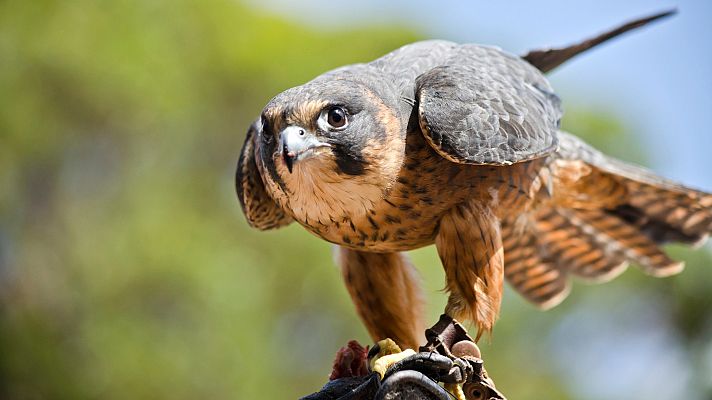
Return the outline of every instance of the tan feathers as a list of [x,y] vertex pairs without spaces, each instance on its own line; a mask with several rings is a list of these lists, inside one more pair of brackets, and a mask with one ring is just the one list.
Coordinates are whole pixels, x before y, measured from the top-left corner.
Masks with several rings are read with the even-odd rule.
[[419,286],[417,272],[402,253],[376,253],[362,252],[341,247],[336,250],[336,262],[341,268],[343,279],[359,314],[374,342],[390,337],[403,348],[415,349],[422,343],[423,319],[423,301]]
[[436,245],[446,273],[447,287],[450,295],[445,312],[456,319],[475,321],[478,329],[478,338],[483,333],[491,331],[499,314],[502,292],[504,259],[499,222],[491,209],[472,202],[470,205],[456,207],[444,216],[441,221],[439,232],[436,238]]

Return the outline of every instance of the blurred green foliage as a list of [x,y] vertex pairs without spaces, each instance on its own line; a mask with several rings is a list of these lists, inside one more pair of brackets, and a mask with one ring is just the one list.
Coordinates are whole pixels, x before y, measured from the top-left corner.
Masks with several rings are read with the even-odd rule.
[[[232,188],[233,171],[247,126],[273,94],[342,64],[369,60],[418,37],[415,32],[396,27],[375,27],[346,31],[312,29],[247,8],[234,1],[0,1],[0,307],[0,399],[194,399],[294,398],[317,389],[326,381],[334,351],[352,337],[368,342],[331,260],[331,247],[295,226],[267,234],[248,229]],[[512,398],[536,398],[543,389],[551,399],[571,395],[553,367],[526,368],[522,361],[546,358],[546,348],[532,345],[532,335],[543,338],[564,314],[603,292],[578,286],[570,300],[553,312],[538,313],[509,291],[493,345],[485,348],[489,370]],[[695,313],[709,306],[710,283],[701,278],[701,268],[693,267],[674,281],[653,281],[631,273],[613,285],[613,293],[624,293],[640,281],[672,303],[680,330],[694,343],[705,322]],[[631,158],[620,144],[624,129],[615,119],[596,113],[572,112],[564,123],[566,128],[595,140],[597,145]],[[444,303],[442,272],[432,248],[414,252],[429,296],[429,318],[433,321]],[[697,252],[693,263],[710,263],[707,253]]]

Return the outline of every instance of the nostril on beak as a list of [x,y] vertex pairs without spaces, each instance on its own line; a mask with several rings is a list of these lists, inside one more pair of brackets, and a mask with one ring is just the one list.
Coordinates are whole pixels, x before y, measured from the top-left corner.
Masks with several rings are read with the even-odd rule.
[[293,166],[301,156],[304,153],[314,148],[320,142],[314,137],[307,135],[307,130],[298,126],[288,126],[280,132],[280,144],[278,148],[283,159],[284,164],[291,174],[293,170]]

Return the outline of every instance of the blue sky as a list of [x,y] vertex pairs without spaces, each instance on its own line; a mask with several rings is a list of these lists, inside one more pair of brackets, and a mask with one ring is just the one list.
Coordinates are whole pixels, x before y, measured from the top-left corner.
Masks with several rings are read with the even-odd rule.
[[253,0],[254,6],[268,9],[301,22],[313,28],[329,30],[374,23],[394,23],[415,29],[427,37],[495,45],[513,53],[523,53],[532,48],[563,45],[585,38],[633,18],[673,7],[679,8],[679,15],[631,34],[579,57],[561,67],[549,76],[565,105],[610,111],[619,117],[649,147],[650,167],[668,177],[707,191],[712,190],[712,128],[706,119],[712,115],[712,46],[708,38],[712,38],[712,1],[659,1],[643,0],[582,2],[561,0],[492,2],[447,0],[438,2],[397,0],[388,2],[371,0],[357,2],[310,0],[295,2],[287,0]]

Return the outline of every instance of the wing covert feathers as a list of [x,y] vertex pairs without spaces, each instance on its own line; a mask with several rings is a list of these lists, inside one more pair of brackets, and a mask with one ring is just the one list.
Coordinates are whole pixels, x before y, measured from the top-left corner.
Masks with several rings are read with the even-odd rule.
[[452,55],[439,66],[433,68],[419,76],[416,81],[416,94],[420,127],[429,144],[443,157],[456,163],[506,165],[541,157],[555,151],[557,144],[557,131],[561,112],[558,99],[549,84],[541,73],[517,57],[505,53],[495,48],[475,45],[460,45],[452,50]]

